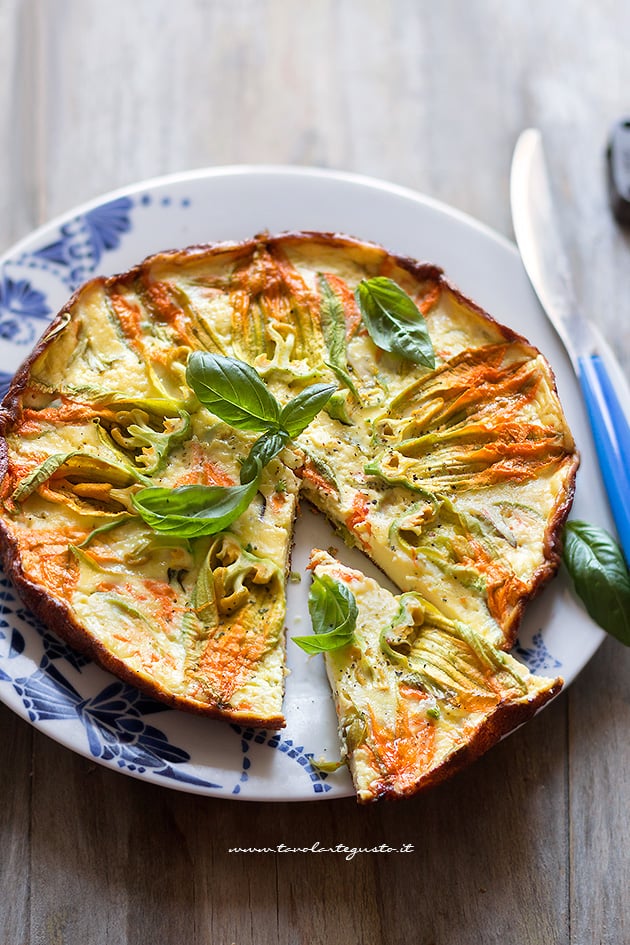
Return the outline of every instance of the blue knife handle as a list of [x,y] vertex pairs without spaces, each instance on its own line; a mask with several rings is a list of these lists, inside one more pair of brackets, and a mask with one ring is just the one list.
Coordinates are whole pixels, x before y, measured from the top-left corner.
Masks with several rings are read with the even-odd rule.
[[586,403],[602,474],[626,562],[630,567],[630,424],[600,354],[578,358],[579,377]]

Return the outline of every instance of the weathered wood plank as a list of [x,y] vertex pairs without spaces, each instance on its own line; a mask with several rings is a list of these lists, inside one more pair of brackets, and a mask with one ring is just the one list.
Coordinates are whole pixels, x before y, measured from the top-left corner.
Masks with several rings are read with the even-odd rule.
[[1,212],[0,251],[4,252],[15,240],[27,233],[42,220],[42,208],[39,201],[42,190],[42,169],[38,161],[42,150],[39,104],[41,92],[41,74],[38,67],[40,59],[41,34],[34,0],[5,0],[0,7],[0,68],[1,138],[3,145],[0,156],[0,208]]
[[0,940],[21,945],[29,945],[30,908],[30,870],[31,866],[30,825],[32,787],[31,783],[32,729],[4,706],[0,706],[0,796],[2,800],[0,807],[0,888],[2,899],[0,906]]
[[[30,836],[32,743],[33,733],[29,725],[4,707],[0,706],[0,874],[0,941],[20,945],[29,945],[30,873],[31,861]],[[5,0],[0,6],[0,64],[0,139],[3,143],[0,153],[0,253],[21,235],[29,231],[36,224],[35,188],[32,177],[33,164],[25,159],[24,149],[31,134],[31,127],[23,121],[23,107],[27,92],[34,92],[29,71],[18,54],[22,43],[32,49],[29,12],[16,0]]]
[[610,639],[583,672],[569,693],[571,711],[569,732],[571,889],[570,900],[572,941],[586,945],[625,945],[630,939],[630,900],[627,887],[628,811],[630,804],[630,753],[628,749],[628,732],[630,728],[630,703],[627,683],[630,676],[630,652]]
[[129,794],[132,789],[131,782],[92,764],[37,733],[35,740],[33,783],[33,806],[31,836],[32,860],[30,911],[33,945],[53,945],[79,942],[102,943],[126,941],[126,920],[130,893],[127,884],[131,832]]

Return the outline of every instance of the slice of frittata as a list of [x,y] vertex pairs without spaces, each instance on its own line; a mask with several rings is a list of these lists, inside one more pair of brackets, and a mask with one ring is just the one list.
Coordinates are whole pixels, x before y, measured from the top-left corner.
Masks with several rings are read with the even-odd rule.
[[563,680],[539,677],[469,627],[447,617],[415,591],[394,596],[374,580],[343,565],[324,551],[314,550],[310,559],[315,579],[327,578],[348,588],[356,602],[356,624],[351,642],[324,652],[327,671],[336,704],[342,750],[348,764],[360,802],[408,796],[440,782],[487,750],[507,733],[525,721],[560,690]]

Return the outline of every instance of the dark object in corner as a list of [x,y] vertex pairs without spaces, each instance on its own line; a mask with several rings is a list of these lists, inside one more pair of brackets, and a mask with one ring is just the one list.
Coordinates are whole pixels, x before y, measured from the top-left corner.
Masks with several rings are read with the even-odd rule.
[[611,208],[615,217],[620,224],[630,227],[630,116],[619,120],[611,129],[607,147],[607,174],[609,198]]

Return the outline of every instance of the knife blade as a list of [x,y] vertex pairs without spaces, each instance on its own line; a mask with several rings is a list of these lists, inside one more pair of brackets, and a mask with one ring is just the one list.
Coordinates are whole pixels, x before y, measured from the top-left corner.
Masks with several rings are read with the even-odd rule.
[[630,387],[614,355],[596,327],[581,314],[573,289],[569,266],[557,225],[541,135],[537,129],[526,129],[519,138],[513,156],[510,181],[510,199],[515,236],[524,266],[544,310],[564,343],[581,385],[604,483],[626,561],[630,563]]

